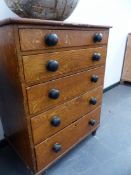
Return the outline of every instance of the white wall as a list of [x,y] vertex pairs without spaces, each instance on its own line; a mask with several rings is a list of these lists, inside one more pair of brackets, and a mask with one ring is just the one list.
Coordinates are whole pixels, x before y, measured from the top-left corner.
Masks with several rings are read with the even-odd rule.
[[10,17],[16,16],[14,13],[9,10],[4,1],[5,0],[0,0],[0,19],[2,19]]
[[108,48],[107,61],[106,68],[105,81],[104,86],[105,88],[119,81],[120,79],[123,61],[123,57],[125,48],[127,33],[131,31],[131,1],[129,0],[112,0],[108,1],[102,0],[80,0],[79,4],[72,15],[66,20],[72,22],[74,21],[80,23],[97,24],[106,25],[110,25],[114,27],[110,30],[110,36]]
[[[127,34],[129,32],[131,32],[131,1],[129,0],[112,0],[108,1],[102,0],[80,0],[80,1],[77,7],[74,12],[66,21],[71,22],[83,23],[103,25],[109,25],[113,26],[113,27],[110,32],[110,37],[109,41],[107,59],[106,70],[105,81],[104,86],[105,88],[119,81],[120,79],[123,61],[123,57],[124,53]],[[11,16],[15,16],[12,12],[8,10],[3,1],[5,0],[1,0],[0,3],[0,19]],[[1,125],[1,121],[0,124],[0,139],[4,138],[3,137],[3,131]]]

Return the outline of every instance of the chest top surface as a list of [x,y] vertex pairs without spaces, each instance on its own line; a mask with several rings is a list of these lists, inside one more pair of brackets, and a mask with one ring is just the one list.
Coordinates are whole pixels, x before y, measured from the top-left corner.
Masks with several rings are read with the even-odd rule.
[[85,24],[71,23],[60,21],[55,21],[49,20],[51,21],[47,20],[35,19],[22,18],[16,17],[18,18],[7,18],[3,20],[0,21],[0,26],[2,26],[12,24],[16,24],[20,25],[18,24],[25,25],[43,25],[54,26],[65,27],[80,28],[100,28],[107,29],[111,28],[111,26],[97,25]]

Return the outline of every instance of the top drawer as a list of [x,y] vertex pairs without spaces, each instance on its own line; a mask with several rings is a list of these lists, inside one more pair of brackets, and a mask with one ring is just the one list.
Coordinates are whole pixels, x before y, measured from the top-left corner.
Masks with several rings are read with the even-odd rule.
[[99,30],[91,31],[81,31],[75,30],[77,31],[71,30],[54,30],[36,29],[19,29],[20,40],[21,48],[22,51],[38,50],[45,49],[59,48],[66,47],[83,46],[92,45],[107,44],[108,38],[108,30],[102,30],[104,31]]

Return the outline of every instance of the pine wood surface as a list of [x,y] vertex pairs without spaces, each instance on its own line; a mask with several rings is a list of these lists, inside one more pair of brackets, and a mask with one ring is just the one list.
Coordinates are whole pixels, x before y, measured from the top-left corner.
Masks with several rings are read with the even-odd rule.
[[[94,67],[106,64],[105,63],[106,55],[106,50],[107,50],[106,46],[101,47],[84,49],[70,50],[68,51],[48,53],[31,55],[23,56],[23,62],[24,72],[26,83],[31,84],[35,82],[37,82],[36,83],[41,81],[43,82],[47,81],[71,74],[76,72],[79,71],[93,67]],[[57,71],[55,72],[51,72],[47,70],[47,64],[49,60],[54,60],[58,62],[59,63],[59,67]],[[93,61],[92,57],[94,53],[99,53],[101,54],[101,58],[100,61]]]
[[126,81],[131,82],[131,34],[129,34],[128,37],[127,44],[125,52],[125,56],[123,69],[122,76],[122,81]]
[[[18,19],[7,19],[0,22],[0,89],[0,102],[1,108],[0,113],[6,138],[21,158],[25,162],[26,166],[30,168],[33,174],[37,174],[41,173],[54,162],[62,156],[77,144],[84,138],[96,129],[99,125],[101,102],[102,104],[102,90],[104,78],[105,65],[109,30],[109,26],[102,26],[75,24],[69,24],[61,22],[48,21],[29,19]],[[59,41],[57,46],[53,47],[48,47],[45,45],[44,36],[52,31],[59,35]],[[48,60],[54,58],[60,63],[58,71],[50,73],[45,68]],[[54,115],[59,115],[61,119],[61,124],[57,129],[50,125],[50,121]],[[55,100],[49,98],[48,94],[50,90],[55,88],[60,91],[60,97]],[[62,143],[62,151],[57,154],[52,151],[52,145],[56,142]],[[93,40],[94,34],[99,32],[102,32],[104,37],[100,43],[95,43]],[[101,60],[97,62],[93,62],[91,58],[94,52],[100,52],[102,56]],[[98,123],[93,127],[89,126],[88,123],[91,118],[96,119]],[[89,104],[90,97],[97,97],[97,104],[93,105]],[[98,75],[99,79],[97,83],[92,82],[91,79],[92,75]]]
[[[48,139],[43,142],[35,147],[36,156],[37,162],[37,166],[38,170],[40,170],[45,167],[52,161],[59,157],[67,150],[75,144],[77,143],[75,142],[79,142],[80,139],[86,135],[88,135],[92,130],[98,126],[100,119],[100,108],[99,108],[94,111],[86,115],[72,124],[67,127]],[[61,144],[62,148],[60,152],[57,153],[53,152],[52,148],[55,143],[57,143]],[[90,120],[92,118],[96,120],[97,124],[93,127],[88,124]]]
[[[32,129],[34,144],[38,144],[44,140],[51,136],[62,129],[69,125],[76,120],[80,118],[89,112],[95,109],[96,107],[101,105],[102,99],[102,94],[103,90],[102,87],[99,87],[88,92],[65,103],[56,107],[41,114],[32,118],[31,121]],[[60,126],[56,127],[55,127],[51,125],[51,121],[54,116],[58,116],[61,120],[61,122]],[[97,104],[95,105],[91,105],[90,103],[90,99],[93,97],[97,99]]]
[[[100,67],[86,71],[62,78],[61,78],[51,81],[37,85],[27,88],[27,92],[29,109],[30,114],[35,114],[49,109],[69,100],[86,92],[101,85],[103,85],[104,73],[104,66]],[[51,89],[55,89],[59,90],[60,94],[59,98],[54,100],[54,99],[49,98],[49,93]],[[95,83],[91,81],[92,74],[93,75],[97,75],[99,78],[98,82]]]
[[[20,40],[21,46],[21,51],[27,51],[36,50],[47,49],[51,50],[56,48],[60,48],[76,46],[82,46],[95,45],[106,44],[108,40],[108,30],[89,31],[84,31],[84,32],[80,30],[79,31],[65,30],[53,30],[47,29],[49,30],[43,29],[37,29],[34,28],[30,29],[19,29]],[[52,47],[47,46],[44,41],[45,36],[50,33],[54,33],[58,35],[59,36],[59,40],[57,45]],[[103,34],[103,38],[101,42],[98,42],[94,43],[93,38],[96,33],[101,33]]]

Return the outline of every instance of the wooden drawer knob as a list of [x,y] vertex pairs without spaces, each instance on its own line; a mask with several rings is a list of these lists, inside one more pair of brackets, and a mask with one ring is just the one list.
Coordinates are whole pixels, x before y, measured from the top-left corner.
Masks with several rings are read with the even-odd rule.
[[61,151],[62,146],[58,143],[54,144],[52,149],[53,149],[54,152],[59,153],[57,152]]
[[92,75],[91,80],[91,81],[95,83],[99,80],[99,76],[97,75]]
[[103,34],[101,33],[96,33],[94,37],[94,42],[101,42],[103,38]]
[[89,122],[89,125],[93,126],[96,125],[96,120],[95,119],[91,119]]
[[61,119],[58,117],[56,116],[52,118],[51,123],[52,126],[57,127],[61,124]]
[[45,36],[45,43],[49,46],[53,46],[57,45],[59,39],[57,35],[58,34],[49,34]]
[[59,63],[58,62],[54,60],[50,60],[49,62],[48,60],[47,66],[47,70],[53,72],[57,71],[58,67],[59,67]]
[[90,100],[90,104],[95,105],[96,105],[97,101],[98,100],[94,97],[93,96]]
[[55,89],[51,89],[53,90],[50,90],[49,94],[49,98],[54,99],[55,99],[59,98],[60,94],[59,90]]
[[92,57],[92,60],[95,61],[100,61],[101,57],[101,54],[99,53],[94,53]]

